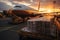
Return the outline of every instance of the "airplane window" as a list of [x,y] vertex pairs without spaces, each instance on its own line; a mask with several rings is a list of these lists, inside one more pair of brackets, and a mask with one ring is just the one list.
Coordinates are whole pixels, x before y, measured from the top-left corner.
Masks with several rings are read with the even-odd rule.
[[16,7],[23,8],[20,6],[14,6]]

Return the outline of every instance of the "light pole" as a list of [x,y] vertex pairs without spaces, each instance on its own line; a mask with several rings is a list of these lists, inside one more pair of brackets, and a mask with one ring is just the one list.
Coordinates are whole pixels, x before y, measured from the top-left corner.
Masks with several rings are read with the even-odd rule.
[[39,0],[38,5],[38,12],[40,9],[40,0]]
[[55,7],[56,1],[53,1],[53,2],[54,7],[53,5],[54,13],[56,12]]

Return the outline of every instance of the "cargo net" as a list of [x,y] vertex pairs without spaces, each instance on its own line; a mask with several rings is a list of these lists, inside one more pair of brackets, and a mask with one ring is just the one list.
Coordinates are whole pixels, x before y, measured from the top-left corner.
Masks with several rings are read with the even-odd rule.
[[27,23],[28,30],[29,30],[34,33],[37,33],[41,35],[50,36],[57,37],[58,36],[58,32],[57,27],[52,21],[39,21],[41,20],[36,21],[28,20]]

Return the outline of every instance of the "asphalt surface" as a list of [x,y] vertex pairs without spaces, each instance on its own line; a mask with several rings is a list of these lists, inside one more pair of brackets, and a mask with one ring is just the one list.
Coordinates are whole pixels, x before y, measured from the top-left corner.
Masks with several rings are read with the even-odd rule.
[[25,22],[18,24],[12,24],[8,23],[11,21],[11,18],[0,18],[0,40],[20,40],[21,39],[20,36],[17,32],[17,31],[26,26],[26,22]]
[[17,31],[16,32],[21,29],[21,28],[26,27],[26,22],[21,23],[16,25],[13,25],[15,26],[7,30],[13,31]]
[[25,26],[26,26],[26,22],[25,22],[18,24],[12,24],[8,23],[11,21],[11,18],[0,18],[0,32],[3,31],[7,30],[16,31],[20,29]]

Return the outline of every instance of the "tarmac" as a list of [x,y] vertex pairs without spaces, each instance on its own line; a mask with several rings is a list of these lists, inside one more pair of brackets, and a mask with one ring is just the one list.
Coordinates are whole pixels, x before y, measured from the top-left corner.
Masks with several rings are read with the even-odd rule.
[[25,26],[26,26],[26,22],[25,22],[18,24],[12,24],[8,23],[11,21],[11,18],[0,18],[0,33],[2,31],[9,30],[14,31],[12,30],[16,31],[20,29]]

